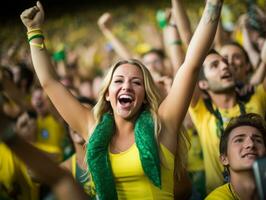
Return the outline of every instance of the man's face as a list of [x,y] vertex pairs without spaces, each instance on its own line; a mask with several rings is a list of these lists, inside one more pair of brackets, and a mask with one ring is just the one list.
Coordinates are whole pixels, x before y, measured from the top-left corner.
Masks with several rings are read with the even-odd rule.
[[221,158],[223,165],[228,166],[229,166],[230,172],[234,172],[241,171],[250,170],[252,167],[253,162],[259,157],[260,157],[266,154],[265,145],[262,134],[260,132],[257,128],[251,126],[243,125],[232,130],[229,136],[228,140],[227,155],[222,155]]
[[246,82],[247,80],[247,74],[250,66],[247,62],[245,55],[242,49],[235,45],[231,45],[224,45],[221,50],[221,54],[227,61],[229,65],[230,69],[234,74],[235,79],[240,81],[242,82]]
[[204,66],[204,72],[206,80],[202,80],[205,84],[205,88],[201,88],[211,91],[215,93],[222,93],[229,90],[233,89],[235,85],[235,81],[234,80],[233,75],[226,61],[221,55],[213,53],[214,54],[209,54],[206,58],[203,64]]
[[38,114],[45,115],[49,110],[49,102],[48,98],[45,93],[44,93],[42,89],[37,89],[35,90],[34,90],[32,94],[31,103],[34,109]]
[[142,60],[145,65],[150,71],[152,73],[157,73],[161,75],[163,73],[164,65],[163,61],[160,56],[155,53],[149,53],[145,55],[142,59]]

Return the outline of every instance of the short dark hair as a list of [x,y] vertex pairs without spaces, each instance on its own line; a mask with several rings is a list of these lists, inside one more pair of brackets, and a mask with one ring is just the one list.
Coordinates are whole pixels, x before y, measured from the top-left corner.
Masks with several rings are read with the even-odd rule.
[[243,54],[244,52],[245,59],[247,63],[251,64],[250,59],[247,52],[241,44],[235,41],[228,41],[222,45],[225,46],[229,46],[230,45],[235,46],[242,50]]
[[142,54],[141,57],[142,58],[147,55],[150,54],[154,53],[155,54],[159,56],[162,60],[165,59],[165,54],[163,50],[161,49],[160,49],[153,48],[149,50]]
[[220,140],[219,151],[220,149],[220,155],[227,155],[228,140],[229,136],[233,129],[234,129],[241,126],[250,126],[255,128],[261,133],[263,137],[264,143],[266,146],[266,123],[264,119],[264,118],[257,114],[253,113],[247,113],[249,114],[245,114],[232,118],[229,122],[229,123],[222,134]]
[[[204,71],[204,65],[203,65],[200,70],[199,73],[198,80],[206,80],[206,77]],[[211,48],[206,55],[205,58],[209,55],[211,54],[215,54],[220,55],[215,49]]]

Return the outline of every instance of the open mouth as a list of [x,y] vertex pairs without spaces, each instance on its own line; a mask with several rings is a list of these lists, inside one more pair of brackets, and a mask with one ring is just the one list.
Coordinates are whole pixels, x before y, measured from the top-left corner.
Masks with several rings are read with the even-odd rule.
[[124,106],[129,106],[133,101],[133,97],[129,95],[122,95],[120,96],[119,96],[118,100],[121,105]]
[[222,81],[224,79],[231,79],[232,78],[232,74],[231,73],[227,73],[222,76],[221,77]]
[[44,104],[42,101],[40,101],[36,103],[36,107],[38,108],[42,108]]
[[247,153],[243,155],[242,158],[257,158],[258,155],[255,153]]

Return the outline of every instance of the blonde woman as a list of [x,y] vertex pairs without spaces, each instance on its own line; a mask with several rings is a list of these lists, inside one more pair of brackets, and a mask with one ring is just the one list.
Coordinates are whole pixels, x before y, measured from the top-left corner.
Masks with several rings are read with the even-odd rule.
[[44,12],[40,1],[35,6],[24,11],[21,15],[22,21],[26,27],[34,68],[42,86],[61,115],[70,126],[87,140],[87,161],[98,199],[173,199],[174,163],[175,157],[180,158],[176,166],[176,171],[181,172],[184,165],[180,149],[181,145],[177,146],[177,142],[182,136],[179,132],[183,119],[187,111],[196,82],[201,65],[208,50],[212,43],[216,31],[223,0],[207,0],[205,10],[188,48],[185,60],[175,76],[172,87],[165,99],[161,102],[156,87],[150,74],[146,67],[137,60],[123,60],[114,64],[105,78],[98,102],[94,108],[87,108],[81,105],[55,77],[50,59],[45,48],[44,39],[41,29],[44,19]]

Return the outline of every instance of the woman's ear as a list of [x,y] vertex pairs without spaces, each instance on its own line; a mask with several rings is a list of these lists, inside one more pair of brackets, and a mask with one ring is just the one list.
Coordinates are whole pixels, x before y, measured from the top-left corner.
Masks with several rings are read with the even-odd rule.
[[208,87],[208,83],[207,80],[200,80],[198,83],[200,89],[205,90],[206,90],[210,87]]
[[228,159],[226,155],[222,154],[221,156],[220,154],[220,160],[224,166],[228,166],[229,164],[229,163]]

